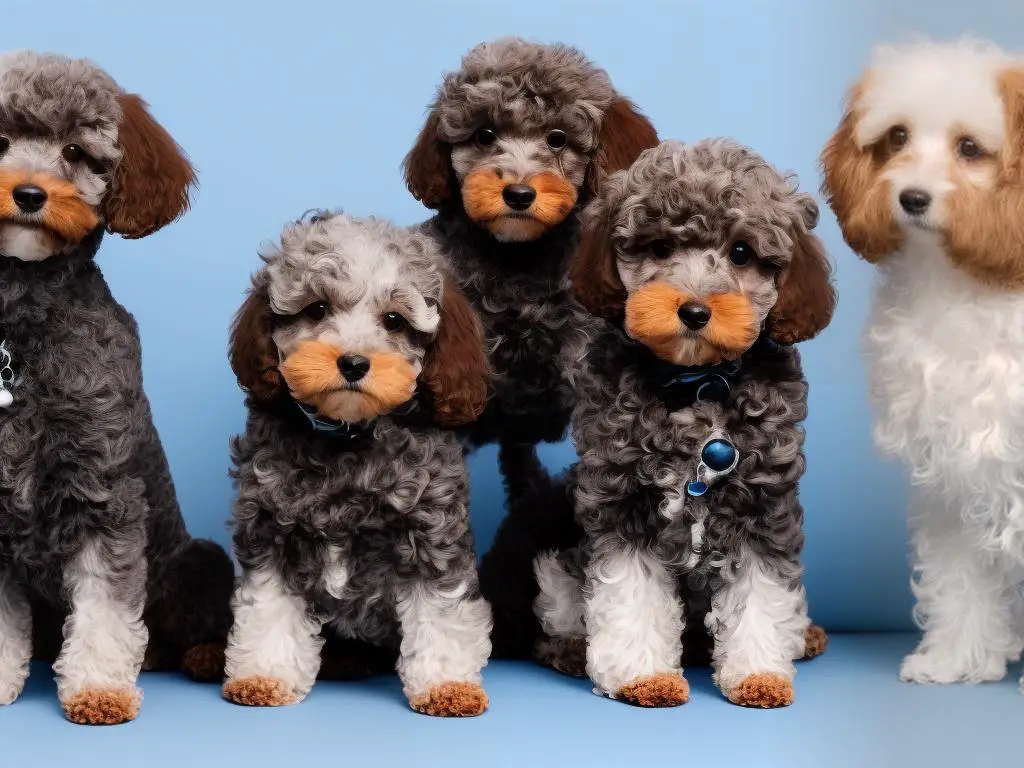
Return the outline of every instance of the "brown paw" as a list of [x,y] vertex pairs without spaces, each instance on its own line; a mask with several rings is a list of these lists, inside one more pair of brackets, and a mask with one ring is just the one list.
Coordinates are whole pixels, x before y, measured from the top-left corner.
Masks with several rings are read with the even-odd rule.
[[805,641],[806,645],[804,654],[802,658],[804,660],[812,659],[824,653],[828,644],[828,636],[826,632],[822,627],[813,624],[808,627],[805,636]]
[[794,701],[794,693],[791,680],[777,674],[753,674],[745,678],[741,683],[726,694],[730,702],[741,706],[767,708],[775,708],[789,706]]
[[677,706],[687,703],[689,699],[689,686],[687,681],[678,674],[664,673],[638,679],[620,689],[616,694],[616,698],[637,706],[648,707],[670,707]]
[[460,682],[453,682],[440,685],[432,689],[426,695],[410,699],[410,706],[418,712],[429,715],[443,717],[459,717],[476,716],[482,714],[488,708],[488,697],[482,688],[474,683]]
[[85,690],[62,701],[65,714],[68,720],[78,724],[101,725],[114,725],[134,720],[138,714],[141,702],[141,691],[133,688],[97,688]]
[[247,706],[282,706],[294,703],[298,700],[292,686],[279,678],[256,676],[230,679],[225,682],[223,688],[223,694],[226,699],[234,703]]
[[586,640],[581,638],[549,637],[545,636],[537,641],[534,651],[534,657],[539,663],[569,676],[582,677],[586,676]]
[[181,670],[192,679],[199,682],[217,682],[223,679],[225,658],[225,645],[222,641],[197,644],[189,648],[184,652],[181,663]]

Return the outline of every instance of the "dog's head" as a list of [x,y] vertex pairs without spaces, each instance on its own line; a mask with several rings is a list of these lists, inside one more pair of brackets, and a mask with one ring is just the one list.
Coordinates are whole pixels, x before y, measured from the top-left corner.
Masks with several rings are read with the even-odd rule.
[[708,365],[737,358],[753,344],[764,329],[774,340],[788,345],[813,337],[830,322],[835,300],[829,264],[819,240],[810,232],[818,221],[818,204],[754,152],[728,140],[716,139],[690,145],[669,141],[643,153],[629,169],[610,177],[602,194],[585,210],[584,235],[572,267],[573,290],[579,302],[592,313],[611,318],[624,315],[626,332],[662,359],[680,365]]
[[464,57],[460,70],[446,74],[425,125],[404,163],[405,180],[412,194],[430,208],[441,208],[448,204],[461,205],[467,216],[502,242],[534,241],[558,225],[599,187],[603,175],[628,166],[642,150],[658,143],[653,126],[624,98],[615,92],[606,73],[592,64],[578,50],[562,45],[541,45],[517,39],[504,39],[477,46]]
[[900,249],[908,239],[932,238],[943,244],[952,261],[980,280],[1003,285],[1024,286],[1024,147],[1024,64],[989,44],[970,40],[948,43],[920,43],[879,49],[870,68],[850,92],[841,122],[822,154],[823,190],[840,223],[846,242],[868,261],[875,262]]
[[172,138],[149,114],[140,96],[123,93],[111,78],[89,61],[18,51],[0,56],[0,255],[35,262],[69,250],[104,221],[108,230],[132,239],[146,236],[177,218],[187,209],[189,192],[196,179],[192,168]]
[[443,272],[436,249],[427,237],[378,219],[324,213],[305,218],[286,227],[279,243],[261,256],[267,264],[253,277],[253,289],[234,320],[231,336],[230,362],[241,386],[258,402],[269,404],[288,396],[317,409],[319,414],[343,422],[364,422],[393,411],[413,399],[419,382],[430,391],[429,400],[439,423],[450,427],[471,421],[481,414],[489,392],[489,374],[481,324],[454,283]]

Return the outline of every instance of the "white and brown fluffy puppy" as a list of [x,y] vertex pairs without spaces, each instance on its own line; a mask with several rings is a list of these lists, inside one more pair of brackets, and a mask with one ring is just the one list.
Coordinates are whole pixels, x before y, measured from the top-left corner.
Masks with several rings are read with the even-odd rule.
[[231,446],[239,492],[234,507],[234,550],[244,571],[234,599],[234,625],[227,644],[225,697],[239,704],[276,706],[300,701],[311,688],[319,670],[324,637],[363,641],[398,652],[397,668],[412,708],[431,715],[479,715],[488,705],[480,677],[490,651],[491,612],[479,591],[468,513],[468,476],[457,435],[438,426],[463,424],[482,413],[490,384],[482,328],[452,280],[442,273],[438,252],[427,237],[378,219],[359,219],[339,214],[319,214],[287,226],[278,245],[269,252],[232,330],[231,366],[249,395],[247,430]]
[[949,43],[921,42],[878,50],[869,69],[851,91],[844,116],[823,154],[824,189],[850,247],[880,269],[881,279],[865,336],[876,414],[875,437],[881,450],[906,462],[914,485],[910,524],[914,555],[915,618],[925,632],[919,647],[902,662],[901,679],[921,683],[975,682],[1001,679],[1024,645],[1019,587],[1024,561],[1024,282],[1024,60],[981,41],[961,40]]

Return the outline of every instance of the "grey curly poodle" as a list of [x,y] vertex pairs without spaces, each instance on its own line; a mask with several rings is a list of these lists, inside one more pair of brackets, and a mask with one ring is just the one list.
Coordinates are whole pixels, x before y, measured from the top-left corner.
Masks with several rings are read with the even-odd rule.
[[143,388],[138,330],[134,319],[113,297],[94,259],[105,229],[131,239],[145,237],[185,212],[194,171],[171,137],[153,120],[139,96],[128,94],[91,62],[21,51],[0,56],[0,424],[0,704],[13,703],[24,685],[31,655],[55,660],[58,693],[68,719],[82,723],[119,723],[136,717],[142,695],[136,685],[139,668],[183,668],[197,678],[218,678],[223,644],[229,628],[234,569],[225,551],[213,543],[188,537],[167,463]]

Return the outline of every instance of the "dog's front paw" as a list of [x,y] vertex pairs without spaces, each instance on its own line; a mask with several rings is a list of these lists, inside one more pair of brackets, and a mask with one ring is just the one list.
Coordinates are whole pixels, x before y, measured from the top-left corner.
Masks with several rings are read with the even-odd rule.
[[899,676],[902,681],[923,684],[976,683],[998,681],[1005,677],[1007,670],[1007,660],[1002,654],[984,653],[979,659],[933,651],[915,652],[906,656],[901,665]]
[[805,650],[801,658],[803,660],[809,660],[817,657],[824,653],[828,644],[828,636],[826,632],[822,627],[812,624],[807,629],[805,635]]
[[18,697],[23,689],[24,682],[20,680],[17,682],[6,682],[0,681],[0,706],[4,706],[12,704]]
[[442,717],[467,717],[481,715],[488,708],[488,696],[478,684],[466,682],[452,682],[437,686],[424,695],[410,699],[410,704],[413,709],[423,714]]
[[231,678],[225,682],[222,690],[225,699],[234,703],[247,706],[272,707],[289,705],[295,703],[299,700],[291,684],[279,678],[263,676],[252,676],[240,678]]
[[777,708],[787,706],[793,703],[794,697],[792,681],[788,678],[781,675],[770,674],[752,674],[743,679],[740,683],[730,690],[725,692],[729,701],[740,706],[760,708]]
[[96,725],[115,725],[134,720],[139,712],[142,697],[141,689],[134,688],[90,688],[62,699],[62,705],[67,719],[75,724]]
[[534,650],[534,657],[537,662],[564,674],[575,677],[584,677],[586,673],[586,639],[576,637],[549,637],[545,636],[537,641]]
[[222,680],[224,675],[225,655],[225,642],[215,642],[203,643],[192,646],[185,651],[182,657],[181,670],[193,680],[199,682],[216,682]]
[[616,698],[636,706],[658,708],[679,706],[689,702],[689,684],[681,675],[674,673],[663,673],[637,679],[619,689],[616,693]]

